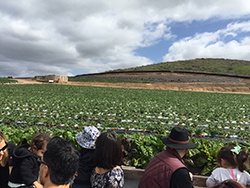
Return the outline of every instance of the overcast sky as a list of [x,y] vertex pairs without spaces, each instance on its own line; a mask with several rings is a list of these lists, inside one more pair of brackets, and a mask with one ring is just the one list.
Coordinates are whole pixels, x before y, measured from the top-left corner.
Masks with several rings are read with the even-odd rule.
[[17,77],[56,74],[71,76],[81,74],[103,72],[109,70],[139,66],[168,61],[182,60],[200,58],[224,58],[246,60],[250,60],[250,5],[249,0],[125,0],[25,0],[0,0],[0,77],[9,76]]

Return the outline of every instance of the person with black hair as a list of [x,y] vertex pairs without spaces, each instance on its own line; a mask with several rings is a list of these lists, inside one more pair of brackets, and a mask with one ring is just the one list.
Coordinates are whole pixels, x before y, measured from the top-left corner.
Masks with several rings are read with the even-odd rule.
[[121,143],[119,139],[116,134],[109,132],[104,132],[98,137],[96,141],[95,158],[96,167],[93,170],[91,176],[91,187],[94,188],[122,188],[124,185],[124,174],[123,170],[120,165],[122,164],[122,150]]
[[46,151],[45,151],[43,156],[40,161],[41,165],[40,164],[39,179],[40,182],[43,186],[43,188],[53,188],[57,187],[64,188],[69,188],[74,179],[74,177],[77,171],[79,164],[79,153],[78,151],[72,143],[59,137],[54,137],[48,142]]
[[226,180],[231,179],[241,183],[242,185],[246,186],[250,185],[250,174],[246,171],[245,171],[247,167],[246,163],[248,159],[248,151],[246,150],[241,150],[241,146],[224,146],[218,151],[217,158],[217,162],[219,167],[215,169],[206,181],[207,188],[208,187],[212,187]]

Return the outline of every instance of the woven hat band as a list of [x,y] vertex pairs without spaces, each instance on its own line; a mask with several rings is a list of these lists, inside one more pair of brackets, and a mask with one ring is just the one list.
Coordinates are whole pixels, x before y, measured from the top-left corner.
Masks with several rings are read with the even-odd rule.
[[183,144],[184,145],[189,143],[189,140],[185,141],[180,141],[174,140],[170,138],[169,139],[170,141],[177,144]]

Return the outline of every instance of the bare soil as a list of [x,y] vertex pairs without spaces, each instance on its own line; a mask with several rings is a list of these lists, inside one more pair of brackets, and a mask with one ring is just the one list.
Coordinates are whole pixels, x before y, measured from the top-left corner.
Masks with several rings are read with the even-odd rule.
[[[144,83],[118,83],[96,82],[74,82],[60,83],[63,84],[67,85],[86,86],[110,87],[119,88],[133,88],[150,89],[165,90],[188,91],[209,92],[231,93],[246,94],[250,94],[250,80],[248,79],[242,79],[238,82],[168,82],[152,83],[148,84]],[[45,84],[45,82],[41,82],[31,79],[16,79],[18,80],[18,84]],[[59,84],[57,83],[50,83],[53,84]]]

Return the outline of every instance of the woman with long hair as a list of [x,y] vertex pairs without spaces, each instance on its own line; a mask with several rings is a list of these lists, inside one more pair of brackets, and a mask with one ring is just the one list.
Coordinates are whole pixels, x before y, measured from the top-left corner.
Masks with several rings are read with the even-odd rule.
[[124,185],[124,173],[121,167],[122,161],[122,152],[121,143],[119,139],[116,134],[109,132],[104,132],[98,137],[96,141],[95,158],[96,166],[93,170],[91,176],[91,187],[94,188],[122,188]]
[[7,183],[8,185],[9,170],[9,166],[8,161],[9,157],[8,152],[8,145],[6,137],[3,132],[0,131],[0,187],[2,188],[6,188],[8,187]]

